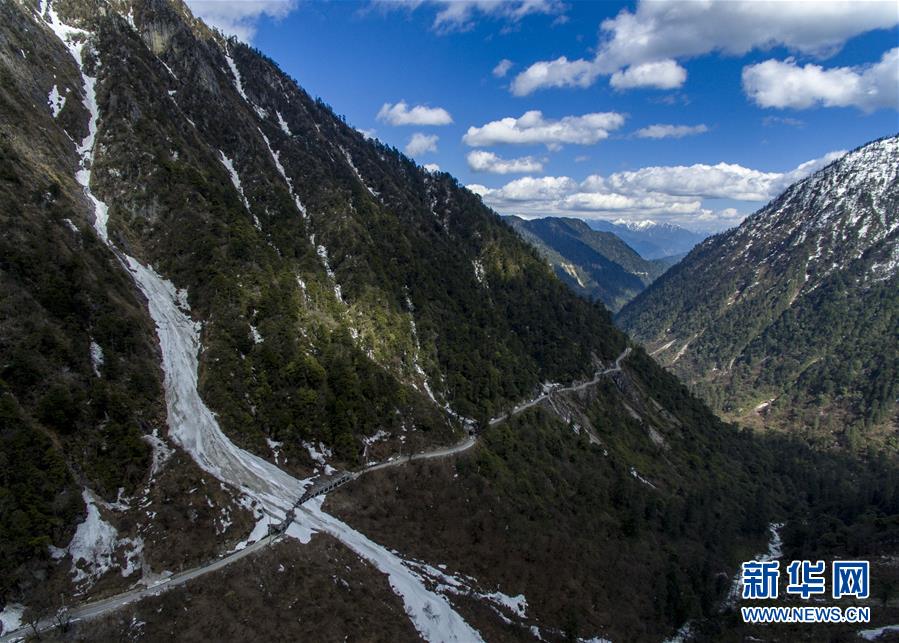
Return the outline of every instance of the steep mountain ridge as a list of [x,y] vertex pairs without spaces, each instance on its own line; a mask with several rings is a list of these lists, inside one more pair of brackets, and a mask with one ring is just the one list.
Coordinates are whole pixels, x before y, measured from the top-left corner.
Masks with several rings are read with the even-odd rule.
[[647,261],[613,233],[592,230],[585,222],[577,219],[555,217],[527,220],[516,217],[504,217],[527,241],[538,249],[554,269],[557,276],[582,296],[602,301],[611,311],[616,311],[660,275],[668,267],[663,260]]
[[899,267],[899,138],[892,136],[862,146],[790,188],[735,229],[708,239],[619,314],[618,322],[651,350],[661,362],[695,384],[708,400],[729,415],[772,426],[798,425],[829,445],[835,437],[858,445],[861,432],[878,441],[895,440],[897,363],[895,340],[897,336],[897,274]]

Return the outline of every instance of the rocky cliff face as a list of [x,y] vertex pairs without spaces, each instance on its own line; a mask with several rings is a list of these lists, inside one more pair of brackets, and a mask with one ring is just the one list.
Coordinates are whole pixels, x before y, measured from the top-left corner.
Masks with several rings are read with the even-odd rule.
[[710,238],[619,314],[619,323],[647,345],[661,362],[698,385],[707,398],[726,413],[762,424],[807,429],[825,444],[870,439],[895,442],[897,361],[894,348],[897,331],[897,273],[899,269],[899,137],[889,137],[865,145],[790,188],[734,230]]

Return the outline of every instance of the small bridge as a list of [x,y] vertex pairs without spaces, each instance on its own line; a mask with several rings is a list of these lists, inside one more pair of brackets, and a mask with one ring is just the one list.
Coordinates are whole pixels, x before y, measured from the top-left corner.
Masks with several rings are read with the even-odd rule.
[[359,474],[352,472],[344,472],[339,475],[332,477],[315,481],[304,493],[300,498],[286,514],[284,520],[276,525],[269,526],[269,534],[283,534],[289,528],[290,524],[294,521],[297,509],[305,503],[318,496],[329,492],[355,479]]

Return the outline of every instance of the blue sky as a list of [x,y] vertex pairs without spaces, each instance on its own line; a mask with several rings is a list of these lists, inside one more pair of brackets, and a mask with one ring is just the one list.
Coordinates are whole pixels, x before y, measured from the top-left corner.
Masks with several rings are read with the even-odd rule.
[[404,2],[285,2],[277,0],[218,2],[192,1],[193,10],[226,31],[236,33],[274,59],[310,93],[326,101],[351,124],[408,153],[421,164],[434,164],[458,177],[502,213],[673,221],[691,228],[715,230],[733,225],[788,185],[844,151],[878,137],[898,132],[899,13],[894,2],[771,3],[765,1],[610,3],[516,0],[497,2],[411,0]]

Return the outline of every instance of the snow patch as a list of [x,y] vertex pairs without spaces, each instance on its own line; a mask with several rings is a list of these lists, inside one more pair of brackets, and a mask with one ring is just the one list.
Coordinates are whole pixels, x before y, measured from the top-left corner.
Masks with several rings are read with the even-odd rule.
[[316,251],[322,262],[327,275],[334,285],[334,294],[338,301],[345,303],[342,294],[342,290],[340,285],[337,281],[336,276],[330,265],[327,250],[323,245],[316,246]]
[[320,443],[319,443],[317,449],[314,444],[304,441],[302,444],[309,454],[309,455],[312,460],[320,465],[325,475],[331,475],[337,471],[327,463],[327,458],[332,457],[332,451]]
[[232,57],[227,52],[223,52],[224,57],[232,74],[235,87],[241,97],[248,103],[251,103],[245,92],[243,87],[241,75]]
[[22,619],[26,608],[22,604],[8,603],[0,613],[0,633],[10,632],[19,628],[23,623]]
[[301,216],[305,216],[307,212],[305,207],[295,192],[292,180],[288,177],[284,168],[280,161],[280,152],[274,151],[267,137],[260,128],[259,132],[263,139],[270,153],[276,168],[286,183],[289,191],[294,200],[295,205]]
[[152,448],[152,460],[150,474],[151,480],[161,471],[166,462],[171,458],[173,451],[169,446],[158,434],[158,429],[154,429],[153,434],[141,436]]
[[48,96],[48,101],[53,117],[56,119],[64,107],[66,100],[66,96],[60,94],[56,85],[54,85],[51,90]]
[[242,201],[248,213],[252,214],[254,225],[257,230],[261,230],[261,225],[255,214],[253,214],[248,201],[243,190],[241,181],[239,176],[231,159],[224,154],[220,149],[220,160],[222,164],[228,172],[233,185],[239,194]]
[[566,262],[561,262],[560,264],[562,268],[570,277],[574,278],[577,284],[582,288],[586,287],[576,269],[574,265]]
[[276,463],[279,463],[279,459],[281,454],[281,450],[283,446],[283,442],[276,441],[269,438],[266,438],[267,445],[271,451]]
[[485,598],[497,604],[505,607],[517,615],[521,618],[526,618],[527,614],[527,601],[524,595],[520,594],[513,597],[498,591],[484,595]]
[[92,339],[90,343],[90,355],[93,371],[96,377],[101,377],[101,372],[100,370],[104,363],[104,353],[102,347]]
[[276,111],[277,120],[281,129],[288,137],[294,136],[289,128],[287,123],[283,117],[280,112]]
[[378,197],[379,193],[366,184],[361,174],[353,162],[352,158],[348,151],[341,146],[340,149],[350,167],[359,181],[369,192],[373,197]]
[[83,104],[89,115],[87,134],[77,146],[76,151],[80,158],[80,166],[75,175],[76,180],[83,188],[87,197],[94,206],[95,217],[94,226],[99,236],[104,242],[108,239],[106,227],[108,218],[108,209],[105,203],[96,198],[90,189],[91,169],[94,159],[94,145],[98,129],[99,109],[96,97],[96,88],[97,78],[86,74],[82,57],[83,50],[88,41],[89,32],[64,24],[59,18],[52,4],[45,5],[41,2],[40,12],[53,32],[66,47],[81,73],[84,92]]
[[472,260],[475,278],[480,285],[486,285],[486,273],[483,265],[480,260]]
[[257,542],[269,534],[269,527],[278,523],[273,523],[271,516],[265,514],[259,519],[251,532],[247,538],[236,545],[232,551],[233,552],[239,551],[251,544]]
[[141,537],[134,537],[136,538],[123,539],[119,541],[119,545],[124,547],[125,563],[121,570],[122,577],[128,577],[136,572],[141,570],[143,562],[143,551],[144,543]]
[[636,479],[642,483],[654,489],[658,488],[651,482],[639,474],[635,467],[630,467],[630,474]]
[[93,493],[86,489],[81,493],[87,508],[87,515],[84,521],[79,524],[67,550],[73,561],[72,572],[73,580],[79,584],[96,581],[114,566],[114,553],[117,546],[117,530],[110,524],[102,519],[98,506],[98,502]]
[[177,76],[174,72],[165,62],[160,59],[158,59],[159,61],[170,75],[176,80],[178,80]]
[[893,632],[899,632],[899,625],[890,625],[877,628],[858,631],[858,637],[870,641],[876,640],[886,633]]

